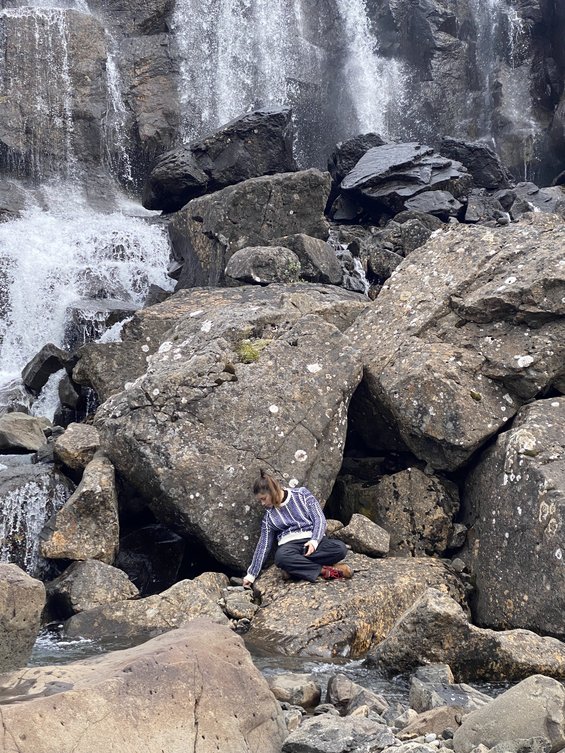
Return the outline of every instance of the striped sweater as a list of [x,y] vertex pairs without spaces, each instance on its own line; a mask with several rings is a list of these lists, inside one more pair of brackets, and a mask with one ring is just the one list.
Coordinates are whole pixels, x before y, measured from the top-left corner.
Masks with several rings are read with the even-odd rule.
[[318,501],[310,491],[304,487],[294,489],[285,489],[285,499],[280,506],[271,508],[266,511],[262,520],[260,537],[255,550],[251,564],[245,577],[248,581],[253,582],[260,572],[264,562],[276,538],[279,545],[295,540],[311,541],[316,547],[324,535],[326,528],[326,520]]

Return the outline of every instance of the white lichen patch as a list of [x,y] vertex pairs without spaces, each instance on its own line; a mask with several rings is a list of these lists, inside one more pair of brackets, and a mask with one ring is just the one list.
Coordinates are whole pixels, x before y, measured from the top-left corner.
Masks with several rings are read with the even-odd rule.
[[308,456],[307,452],[304,450],[297,450],[294,455],[294,458],[299,462],[304,462],[307,460]]
[[530,366],[534,362],[534,358],[529,355],[524,355],[520,356],[516,356],[514,357],[516,361],[519,368],[526,368]]
[[298,486],[299,482],[296,478],[291,478],[288,483],[289,487],[291,488],[295,488]]
[[278,414],[279,410],[279,408],[277,405],[273,404],[269,406],[269,412],[274,415]]
[[309,372],[313,374],[319,372],[322,368],[322,366],[318,363],[312,363],[314,364],[309,364],[307,365],[307,369]]
[[170,341],[164,341],[160,346],[158,352],[161,353],[166,353],[170,351],[173,347],[173,343]]
[[149,350],[150,349],[148,345],[147,344],[143,344],[145,345],[141,346],[141,350],[145,353],[147,353]]
[[197,317],[201,315],[201,314],[205,312],[202,310],[197,310],[195,311],[190,313],[189,316],[192,317]]
[[152,395],[156,397],[157,396],[161,393],[160,392],[158,388],[156,388],[152,391]]
[[212,322],[211,320],[206,320],[202,325],[201,327],[201,331],[205,333],[211,332],[210,331],[212,327]]

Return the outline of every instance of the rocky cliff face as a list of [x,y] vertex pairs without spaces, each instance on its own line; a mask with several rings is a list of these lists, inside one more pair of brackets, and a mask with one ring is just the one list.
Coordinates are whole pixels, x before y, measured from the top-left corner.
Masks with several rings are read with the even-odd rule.
[[[69,8],[14,7],[17,3],[5,2],[0,15],[2,55],[6,62],[0,84],[0,155],[2,168],[37,179],[54,172],[72,176],[82,164],[105,166],[126,185],[137,188],[157,157],[172,146],[198,138],[253,106],[279,104],[292,105],[299,125],[294,149],[301,166],[322,165],[335,142],[363,131],[377,131],[390,140],[420,139],[435,146],[441,135],[489,139],[518,178],[529,177],[547,183],[559,172],[565,151],[564,56],[560,44],[565,26],[564,11],[552,0],[495,0],[486,4],[473,0],[379,0],[321,3],[298,0],[274,10],[263,0],[248,3],[245,12],[231,7],[216,15],[208,13],[209,0],[154,0],[149,3],[96,0]],[[48,66],[37,57],[47,49]]]

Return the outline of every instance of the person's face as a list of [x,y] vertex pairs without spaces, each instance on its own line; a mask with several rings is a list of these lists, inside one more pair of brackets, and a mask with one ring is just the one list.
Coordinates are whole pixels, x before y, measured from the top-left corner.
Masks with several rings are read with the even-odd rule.
[[273,501],[271,495],[266,493],[265,493],[255,495],[257,500],[261,505],[265,509],[269,509],[273,507]]

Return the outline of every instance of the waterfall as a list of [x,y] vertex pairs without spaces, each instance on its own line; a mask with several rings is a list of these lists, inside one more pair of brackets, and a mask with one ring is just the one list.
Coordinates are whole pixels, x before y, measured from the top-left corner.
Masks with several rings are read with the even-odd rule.
[[10,468],[0,466],[0,485],[2,489],[2,506],[0,512],[0,561],[16,563],[32,576],[40,576],[46,564],[39,555],[39,536],[49,516],[61,508],[71,494],[69,485],[63,483],[50,468],[41,468],[37,466]]
[[345,78],[354,88],[353,106],[356,119],[354,131],[358,133],[373,131],[386,138],[392,137],[394,128],[391,126],[393,102],[395,112],[401,112],[405,87],[405,74],[399,61],[378,56],[376,49],[376,40],[371,30],[365,0],[337,0],[337,8],[343,25],[348,54],[345,63]]
[[496,147],[505,162],[521,174],[516,176],[525,180],[530,178],[528,171],[542,130],[534,117],[530,85],[531,61],[526,41],[527,35],[524,22],[509,0],[474,0],[471,4],[477,30],[477,70],[483,73],[484,79],[481,83],[484,99],[479,125],[479,136],[493,138]]
[[69,62],[69,48],[67,12],[56,8],[24,8],[0,10],[0,27],[3,37],[7,40],[4,66],[0,80],[0,97],[9,102],[12,116],[15,125],[10,134],[11,143],[5,166],[15,175],[30,176],[37,180],[53,173],[62,174],[66,178],[73,177],[77,161],[73,143],[72,90]]
[[94,211],[76,195],[76,187],[67,188],[68,194],[59,186],[47,212],[37,205],[25,211],[20,219],[0,225],[0,359],[1,365],[0,379],[3,384],[12,379],[47,341],[64,347],[65,328],[70,312],[85,300],[110,298],[132,302],[141,306],[151,284],[170,288],[170,281],[167,276],[168,240],[164,226],[148,223],[142,218],[116,211],[108,214]]
[[[177,0],[173,20],[173,27],[180,61],[181,83],[180,97],[184,141],[191,141],[258,105],[283,104],[293,107],[297,129],[296,157],[304,164],[312,164],[316,157],[313,146],[301,132],[301,126],[312,131],[327,155],[326,139],[340,140],[366,130],[377,130],[387,135],[391,101],[401,102],[403,76],[399,63],[379,57],[364,0],[329,0],[321,9],[301,0]],[[342,37],[338,40],[330,40],[319,32],[330,16]],[[346,89],[343,108],[337,108],[330,93],[336,89]],[[345,78],[337,74],[336,70],[345,71]]]

